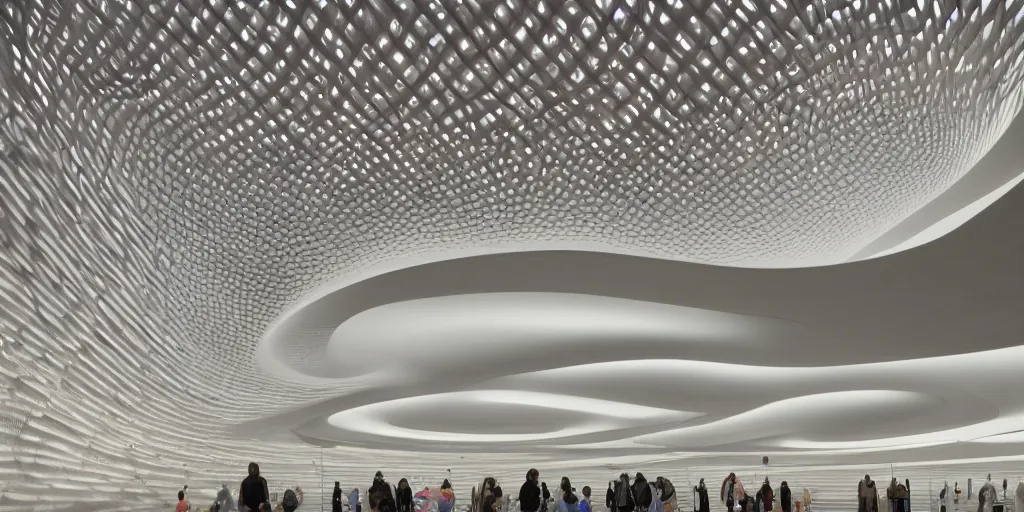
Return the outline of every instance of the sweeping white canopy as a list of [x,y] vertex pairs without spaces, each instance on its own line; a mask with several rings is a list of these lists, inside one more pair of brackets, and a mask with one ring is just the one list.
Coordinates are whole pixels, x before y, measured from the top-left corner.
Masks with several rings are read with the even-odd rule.
[[[0,442],[0,510],[115,496],[118,502],[169,500],[182,481],[233,482],[249,460],[303,483],[322,446],[345,446],[326,458],[351,469],[370,460],[363,449],[423,451],[421,464],[452,465],[438,453],[459,452],[478,465],[577,457],[786,453],[807,458],[900,449],[906,459],[966,454],[926,448],[988,438],[986,455],[1000,455],[1024,410],[1006,376],[1023,361],[1012,299],[1019,278],[1012,204],[938,242],[904,253],[963,224],[1019,182],[1024,88],[1024,2],[529,0],[130,0],[29,0],[0,3]],[[965,362],[990,370],[964,377]],[[985,251],[985,262],[966,262],[972,250]]]

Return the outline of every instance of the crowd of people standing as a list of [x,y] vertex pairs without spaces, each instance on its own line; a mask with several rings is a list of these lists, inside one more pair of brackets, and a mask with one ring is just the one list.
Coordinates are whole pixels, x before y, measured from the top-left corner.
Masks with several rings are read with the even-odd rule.
[[[529,469],[517,496],[507,496],[494,477],[487,477],[473,487],[469,512],[594,512],[591,487],[585,485],[578,492],[567,477],[562,477],[553,493],[541,479],[538,469]],[[445,479],[439,488],[414,491],[404,477],[393,487],[378,470],[364,497],[356,487],[346,497],[339,482],[335,482],[331,500],[331,512],[363,512],[363,497],[369,512],[453,512],[455,508],[455,495],[449,480]],[[670,480],[660,476],[650,483],[641,472],[632,478],[623,472],[617,480],[609,481],[603,509],[608,512],[678,512],[676,489]],[[248,475],[239,486],[237,506],[238,512],[295,512],[303,502],[300,488],[284,490],[282,501],[274,506],[267,482],[256,463],[249,463]],[[741,485],[733,474],[723,483],[722,498],[732,512],[732,504],[746,501]],[[209,510],[213,512],[232,512],[236,509],[229,490],[225,485]],[[695,496],[700,495],[699,512],[708,512],[707,492],[702,478],[700,485],[694,488]],[[177,512],[192,511],[183,492],[179,492]],[[740,512],[768,512],[770,507],[745,511],[740,507]],[[758,495],[759,501],[771,503],[772,497]],[[784,504],[782,512],[790,512]]]
[[[678,509],[675,488],[667,478],[658,477],[653,484],[649,483],[642,473],[637,473],[631,484],[628,474],[623,473],[618,480],[609,482],[605,498],[605,507],[608,512],[673,512]],[[530,469],[518,496],[518,507],[520,512],[593,512],[592,491],[588,485],[583,487],[579,496],[567,477],[562,477],[556,495],[552,496],[545,482],[541,482],[538,470]],[[485,508],[477,512],[502,512]]]

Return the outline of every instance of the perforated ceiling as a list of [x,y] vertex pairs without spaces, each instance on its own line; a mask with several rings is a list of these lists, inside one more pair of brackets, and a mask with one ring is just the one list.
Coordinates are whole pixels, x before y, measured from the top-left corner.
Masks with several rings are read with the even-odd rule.
[[[1024,2],[848,2],[579,0],[427,1],[178,1],[28,0],[0,3],[0,225],[0,511],[93,502],[92,508],[163,505],[182,482],[236,482],[249,459],[270,465],[280,486],[314,482],[324,466],[356,475],[376,464],[408,464],[407,454],[367,455],[363,448],[415,450],[422,471],[437,472],[460,453],[465,474],[534,461],[631,454],[779,451],[813,462],[815,454],[975,438],[1007,432],[1024,408],[1001,373],[991,372],[961,386],[942,379],[957,353],[997,366],[1020,360],[1015,328],[989,318],[1017,316],[975,297],[1005,298],[999,255],[985,265],[997,278],[966,277],[935,249],[928,253],[965,297],[947,297],[922,277],[904,277],[917,294],[890,298],[893,275],[868,262],[826,270],[746,270],[722,267],[807,267],[858,260],[916,243],[905,222],[969,180],[1009,171],[978,164],[1012,123],[1024,98]],[[737,401],[700,393],[653,401],[644,391],[689,376],[713,367],[724,366]],[[824,396],[838,418],[870,417],[876,428],[840,430],[827,419],[757,428],[763,406],[805,412]],[[944,301],[946,322],[925,324],[912,305],[925,298]],[[582,386],[605,363],[624,387]],[[487,419],[444,415],[445,408],[470,406],[493,412]],[[665,378],[632,382],[652,356]],[[776,354],[771,365],[805,367],[777,378],[757,369]],[[497,255],[539,249],[582,249],[617,256],[579,253]],[[419,395],[417,415],[386,412]],[[381,276],[407,276],[418,286],[382,285]],[[892,393],[882,407],[864,382]],[[526,355],[502,348],[528,341],[537,345]],[[916,413],[891,423],[888,407]],[[1000,155],[1015,154],[1017,144],[1004,138]],[[586,412],[566,409],[570,400],[591,405]],[[424,348],[447,339],[447,354]],[[715,422],[729,434],[702,434]]]

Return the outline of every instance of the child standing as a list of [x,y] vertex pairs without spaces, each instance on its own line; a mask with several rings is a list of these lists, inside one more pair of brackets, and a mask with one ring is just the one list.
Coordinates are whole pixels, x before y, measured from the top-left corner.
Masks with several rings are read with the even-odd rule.
[[189,504],[185,497],[185,493],[183,489],[182,491],[178,491],[177,496],[179,501],[176,507],[176,512],[189,512],[190,508]]
[[588,486],[584,486],[582,490],[583,498],[580,503],[579,508],[579,512],[593,512],[592,508],[591,499],[591,488]]

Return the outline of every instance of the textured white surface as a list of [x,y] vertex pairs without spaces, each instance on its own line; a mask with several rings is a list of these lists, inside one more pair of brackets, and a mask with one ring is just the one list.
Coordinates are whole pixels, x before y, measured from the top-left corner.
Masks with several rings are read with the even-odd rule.
[[[260,462],[275,492],[299,484],[313,502],[322,481],[365,487],[374,470],[436,486],[449,467],[461,496],[486,473],[513,490],[529,466],[597,488],[623,468],[671,476],[685,498],[685,483],[705,476],[713,488],[731,468],[752,482],[761,453],[785,460],[793,486],[820,489],[817,511],[847,511],[864,465],[884,460],[948,462],[905,469],[917,481],[1018,473],[1019,461],[970,466],[956,459],[1020,453],[1020,444],[956,442],[1010,432],[1023,411],[1017,295],[1010,248],[966,267],[1004,270],[993,279],[967,279],[935,261],[959,261],[978,246],[967,242],[918,265],[941,290],[884,269],[891,261],[811,273],[694,266],[681,261],[745,267],[806,267],[844,262],[957,182],[998,139],[1020,110],[1024,75],[1022,2],[815,2],[802,9],[785,2],[517,1],[355,2],[26,0],[0,3],[0,510],[167,510],[182,483],[207,500],[225,482],[234,490],[249,460]],[[585,435],[474,445],[459,434],[519,435],[530,426],[572,429],[586,414],[555,413],[543,421],[525,393],[570,395],[701,414],[657,425],[615,416]],[[333,428],[327,416],[433,394],[452,402],[391,421],[435,432],[453,442],[431,444]],[[557,275],[539,278],[547,257],[518,268],[481,265],[478,270],[518,285],[452,279],[469,262],[451,259],[533,249],[577,249],[662,259],[661,263],[617,259],[584,276],[586,255],[560,260]],[[422,313],[392,303],[421,299],[445,310],[445,300],[488,293],[559,294],[482,304],[472,325],[440,325],[459,309],[419,318],[424,338],[397,345],[387,328]],[[472,390],[512,392],[492,423],[451,413]],[[339,327],[369,335],[351,356],[366,372],[350,373],[327,348]],[[376,277],[424,263],[431,266],[400,294]],[[486,342],[514,343],[546,333],[553,339],[528,351],[500,352]],[[846,284],[799,302],[785,294],[809,282]],[[642,299],[612,288],[634,283],[649,291]],[[449,352],[437,352],[429,336],[451,336]],[[580,331],[581,309],[603,317]],[[639,274],[665,264],[664,280]],[[530,326],[542,307],[551,322]]]

